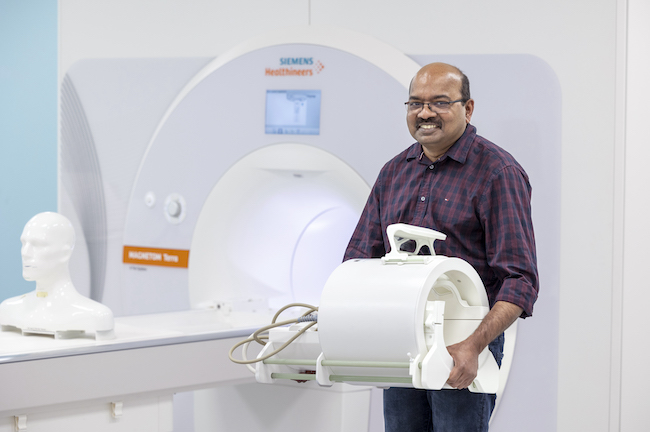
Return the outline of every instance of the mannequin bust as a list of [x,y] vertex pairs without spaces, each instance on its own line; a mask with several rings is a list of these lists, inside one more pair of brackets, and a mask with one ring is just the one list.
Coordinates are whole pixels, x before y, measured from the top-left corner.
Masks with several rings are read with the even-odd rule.
[[59,338],[83,337],[84,333],[94,333],[97,340],[110,339],[114,338],[114,321],[112,311],[106,306],[85,297],[77,292],[71,281],[68,264],[74,248],[75,238],[74,228],[67,218],[53,211],[38,214],[28,221],[21,236],[22,246],[21,250],[24,280],[36,282],[36,290],[26,294],[8,299],[0,304],[0,324],[3,330],[19,329],[24,334],[49,334]]

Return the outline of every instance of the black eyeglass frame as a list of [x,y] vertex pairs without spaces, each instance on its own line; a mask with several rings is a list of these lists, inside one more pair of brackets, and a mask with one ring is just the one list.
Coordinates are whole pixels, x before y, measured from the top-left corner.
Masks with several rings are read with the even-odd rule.
[[[418,102],[410,101],[404,103],[407,111],[408,112],[418,113],[423,110],[425,105],[432,112],[446,112],[452,104],[460,102],[464,103],[468,101],[462,98],[457,100],[451,101],[422,102]],[[411,110],[411,104],[420,104],[422,107],[416,110]],[[436,110],[432,108],[432,106],[439,109],[442,109],[443,111]]]

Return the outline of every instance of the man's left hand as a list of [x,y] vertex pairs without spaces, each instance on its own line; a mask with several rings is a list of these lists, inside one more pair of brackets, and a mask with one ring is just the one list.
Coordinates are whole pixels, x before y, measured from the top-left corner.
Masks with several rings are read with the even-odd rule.
[[463,389],[468,388],[476,377],[478,369],[478,356],[485,347],[500,334],[504,332],[522,313],[523,309],[516,305],[502,301],[498,301],[486,315],[472,335],[463,341],[453,345],[448,346],[447,349],[454,361],[454,366],[451,371],[447,382],[452,388]]
[[461,342],[447,347],[447,349],[454,361],[454,366],[451,371],[447,384],[456,389],[464,389],[469,387],[477,375],[478,367],[478,357],[480,353],[475,347],[473,343],[469,340],[465,340]]

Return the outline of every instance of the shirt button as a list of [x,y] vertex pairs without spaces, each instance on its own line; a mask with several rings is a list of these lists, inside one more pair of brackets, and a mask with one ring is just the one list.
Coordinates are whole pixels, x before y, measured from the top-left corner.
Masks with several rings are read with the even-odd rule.
[[423,196],[419,199],[423,202],[427,199],[425,198],[427,197]]
[[435,167],[434,163],[433,165],[432,163],[428,168],[431,170],[433,170]]

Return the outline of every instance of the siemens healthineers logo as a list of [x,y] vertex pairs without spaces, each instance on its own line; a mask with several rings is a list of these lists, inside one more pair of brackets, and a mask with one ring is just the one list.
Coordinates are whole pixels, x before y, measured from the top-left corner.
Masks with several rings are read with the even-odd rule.
[[280,65],[313,65],[314,62],[312,57],[308,58],[280,58]]
[[[314,60],[313,57],[283,57],[279,59],[280,68],[275,68],[269,67],[265,68],[265,76],[312,76],[321,72],[324,68],[323,63],[318,60]],[[293,66],[310,66],[305,68],[291,67]]]

